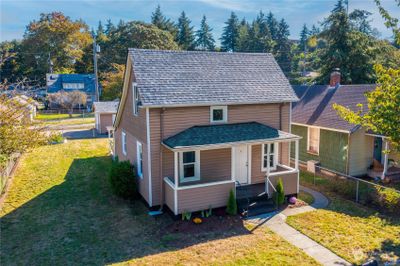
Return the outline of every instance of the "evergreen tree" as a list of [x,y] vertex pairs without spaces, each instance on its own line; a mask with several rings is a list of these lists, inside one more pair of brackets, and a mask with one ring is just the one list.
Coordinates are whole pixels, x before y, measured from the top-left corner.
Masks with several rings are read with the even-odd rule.
[[326,41],[327,47],[321,51],[321,59],[322,65],[320,71],[321,77],[319,82],[327,83],[332,69],[337,68],[341,68],[342,78],[342,83],[368,83],[373,81],[374,74],[372,69],[373,61],[373,57],[371,49],[373,39],[367,35],[361,32],[353,30],[345,5],[343,0],[339,0],[329,16],[323,23],[324,29],[321,35]]
[[111,36],[109,35],[116,29],[114,25],[111,20],[112,19],[109,19],[108,18],[107,23],[105,27],[105,31],[104,31],[107,36]]
[[157,27],[162,30],[165,30],[169,32],[175,37],[177,37],[177,33],[178,31],[176,26],[171,20],[166,18],[162,13],[160,5],[158,5],[155,10],[152,14],[151,19],[151,23]]
[[267,15],[266,22],[272,39],[275,40],[277,39],[278,26],[278,22],[275,18],[272,12],[269,12],[268,17]]
[[278,63],[284,72],[286,73],[290,72],[291,68],[291,46],[289,41],[289,37],[290,33],[289,30],[289,26],[283,18],[279,23],[278,26],[277,37],[275,49],[275,56],[277,60]]
[[266,19],[264,14],[261,10],[252,25],[253,29],[253,35],[254,33],[252,44],[253,42],[253,52],[272,52],[272,49],[275,44],[273,40],[269,25],[268,23],[272,22],[273,31],[276,39],[277,35],[277,25],[275,25],[275,19],[271,11]]
[[195,46],[195,39],[194,35],[193,28],[194,27],[190,26],[191,21],[189,19],[186,15],[184,11],[182,11],[181,15],[178,20],[178,29],[177,42],[183,50],[194,50]]
[[371,20],[369,20],[369,17],[373,14],[369,12],[364,10],[355,9],[354,11],[349,14],[349,19],[351,20],[352,26],[354,30],[359,31],[368,35],[373,35],[374,32],[370,24]]
[[319,34],[320,33],[320,29],[316,26],[315,25],[314,23],[312,26],[311,32],[310,30],[310,35],[315,36]]
[[310,35],[309,29],[308,29],[306,24],[304,24],[301,32],[300,33],[300,41],[299,46],[301,51],[306,51],[307,49],[307,41]]
[[239,34],[237,46],[237,51],[246,52],[248,52],[250,48],[250,29],[251,31],[249,23],[243,18],[241,22],[240,23],[238,34]]
[[212,29],[207,23],[205,14],[203,17],[201,21],[200,29],[196,32],[196,38],[197,36],[196,43],[196,47],[201,50],[209,50],[213,51],[215,48],[215,41],[211,33]]
[[236,51],[238,47],[237,47],[239,39],[239,23],[238,18],[234,12],[232,12],[230,18],[225,22],[226,26],[224,27],[223,32],[221,38],[221,49],[224,51]]

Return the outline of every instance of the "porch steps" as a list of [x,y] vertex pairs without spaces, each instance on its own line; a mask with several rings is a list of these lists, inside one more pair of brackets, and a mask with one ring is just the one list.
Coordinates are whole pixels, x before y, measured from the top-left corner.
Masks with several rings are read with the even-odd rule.
[[256,216],[257,215],[275,211],[276,210],[276,206],[272,199],[267,198],[269,197],[265,193],[254,197],[244,198],[242,198],[237,200],[239,213],[244,217]]

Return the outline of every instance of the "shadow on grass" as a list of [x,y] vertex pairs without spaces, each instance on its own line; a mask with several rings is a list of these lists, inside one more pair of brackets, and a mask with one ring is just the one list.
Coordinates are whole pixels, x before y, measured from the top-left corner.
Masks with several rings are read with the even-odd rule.
[[227,223],[224,228],[220,227],[215,230],[208,230],[195,232],[177,233],[169,229],[177,225],[167,213],[156,218],[148,216],[146,207],[139,201],[131,202],[121,200],[113,195],[106,176],[111,163],[110,157],[95,157],[84,159],[77,159],[73,161],[63,183],[55,186],[16,209],[1,218],[1,257],[2,265],[18,264],[27,265],[58,265],[62,264],[83,265],[101,265],[119,262],[178,249],[215,239],[225,238],[251,233],[241,224],[237,223],[233,226]]

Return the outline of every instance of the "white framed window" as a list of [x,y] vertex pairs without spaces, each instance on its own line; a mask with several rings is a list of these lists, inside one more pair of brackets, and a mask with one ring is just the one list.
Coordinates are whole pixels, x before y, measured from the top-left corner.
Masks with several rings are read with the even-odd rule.
[[122,153],[125,155],[127,155],[126,139],[126,134],[123,130],[122,132],[121,135],[122,133],[121,139],[122,139],[121,143],[122,147]]
[[133,98],[133,113],[136,117],[138,115],[139,111],[139,95],[138,88],[136,83],[133,83],[132,86],[133,94],[132,92]]
[[[267,166],[269,162],[270,170],[275,170],[277,169],[278,159],[278,151],[279,143],[270,143],[266,144],[262,144],[262,171],[267,171]],[[268,157],[268,144],[270,147],[269,159]]]
[[62,84],[63,88],[64,89],[84,89],[84,83],[64,83]]
[[319,153],[320,134],[320,129],[316,127],[308,127],[307,147],[307,151],[310,153],[318,155]]
[[140,178],[143,178],[143,155],[142,142],[141,144],[138,140],[137,142],[137,173]]
[[179,154],[180,176],[180,182],[187,182],[200,180],[200,151],[189,151],[185,152],[180,152]]
[[211,106],[210,109],[210,122],[213,123],[226,123],[228,119],[227,106]]

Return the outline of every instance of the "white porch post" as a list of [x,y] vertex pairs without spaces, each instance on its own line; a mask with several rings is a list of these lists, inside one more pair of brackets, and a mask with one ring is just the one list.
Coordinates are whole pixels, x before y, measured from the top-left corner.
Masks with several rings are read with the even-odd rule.
[[388,163],[388,154],[387,152],[389,148],[388,145],[388,141],[384,139],[382,140],[385,142],[385,146],[384,161],[384,166],[382,176],[381,178],[384,179],[387,173]]
[[266,192],[268,195],[269,198],[269,184],[270,180],[269,182],[270,168],[270,145],[272,144],[268,143],[267,146],[267,169],[266,173],[267,177],[266,186]]
[[179,171],[178,166],[178,152],[174,152],[174,214],[177,215],[178,215],[178,194],[177,196],[178,190],[177,192],[178,186],[178,175]]
[[299,140],[297,140],[299,139],[295,140],[295,169],[298,170],[299,168],[299,162],[298,164],[299,158]]

